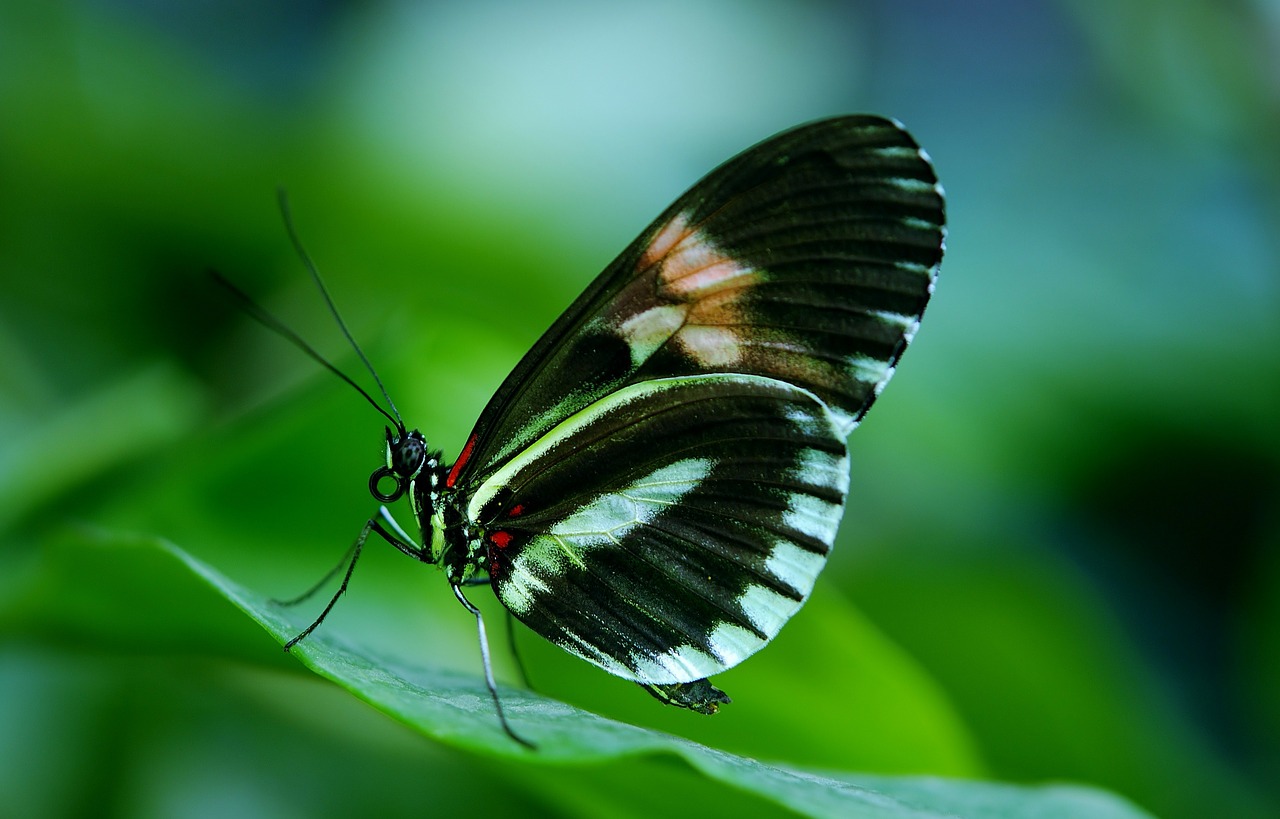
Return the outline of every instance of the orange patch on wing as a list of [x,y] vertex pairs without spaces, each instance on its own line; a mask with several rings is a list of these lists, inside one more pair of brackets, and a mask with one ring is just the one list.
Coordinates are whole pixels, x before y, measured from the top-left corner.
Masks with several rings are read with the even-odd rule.
[[[679,276],[669,261],[663,272],[663,279],[670,291],[681,296],[699,296],[722,289],[745,287],[755,283],[760,279],[757,271],[742,268],[735,260],[723,257],[707,258],[701,264],[678,269]],[[676,256],[671,261],[682,257]]]
[[677,337],[684,352],[705,367],[716,368],[737,364],[743,358],[743,339],[731,327],[721,326],[689,326],[680,331]]
[[688,314],[687,323],[693,325],[730,325],[739,323],[743,320],[741,306],[736,303],[742,294],[735,289],[716,292],[698,300],[692,307]]
[[641,257],[640,268],[645,269],[656,264],[669,254],[674,247],[681,243],[683,239],[693,232],[684,214],[678,214],[669,222],[654,236],[645,252]]
[[684,232],[679,242],[667,251],[658,276],[659,285],[663,293],[682,301],[692,301],[721,289],[749,286],[759,281],[760,275],[757,271],[747,268],[712,244],[700,231]]
[[[741,299],[745,292],[760,276],[752,271],[743,271],[731,262],[733,272],[731,276],[716,276],[726,268],[717,265],[715,271],[708,267],[708,288],[696,290],[684,327],[677,332],[676,338],[685,354],[705,367],[724,368],[741,362],[751,341],[749,316]],[[692,279],[704,275],[700,272],[688,278]]]
[[630,317],[621,324],[621,329],[633,352],[633,358],[643,360],[670,337],[678,343],[684,354],[704,367],[723,368],[741,362],[750,341],[750,321],[741,298],[747,291],[764,280],[764,273],[745,266],[719,249],[700,231],[690,225],[686,215],[680,213],[658,231],[641,258],[642,270],[657,266],[656,283],[660,295],[667,303]]

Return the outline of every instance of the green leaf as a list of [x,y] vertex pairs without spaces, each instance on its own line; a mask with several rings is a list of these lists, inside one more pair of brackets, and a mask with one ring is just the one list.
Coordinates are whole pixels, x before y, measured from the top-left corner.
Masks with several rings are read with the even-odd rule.
[[[79,485],[143,455],[156,451],[188,431],[198,416],[199,397],[196,388],[179,371],[166,364],[156,364],[131,372],[61,407],[18,408],[0,388],[0,499],[0,529]],[[0,345],[0,368],[10,370],[17,353]],[[110,430],[110,435],[85,435],[84,430]]]
[[[529,691],[501,688],[502,702],[515,729],[538,744],[536,752],[523,748],[504,734],[498,725],[490,698],[480,677],[410,664],[349,645],[321,629],[292,651],[308,667],[415,730],[445,744],[488,756],[538,765],[593,764],[642,755],[674,755],[710,779],[778,803],[799,813],[815,816],[884,818],[962,816],[978,819],[1014,816],[1065,817],[1089,816],[1128,819],[1147,815],[1114,796],[1088,788],[1071,786],[1027,787],[923,777],[882,777],[813,771],[756,761],[662,733],[609,720]],[[150,559],[156,553],[174,558],[283,643],[307,624],[307,616],[273,603],[235,582],[163,539],[99,534],[95,539],[105,546],[130,547]]]

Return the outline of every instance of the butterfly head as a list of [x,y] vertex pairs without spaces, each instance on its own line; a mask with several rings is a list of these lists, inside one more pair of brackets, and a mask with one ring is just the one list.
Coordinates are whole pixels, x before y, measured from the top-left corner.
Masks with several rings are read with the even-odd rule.
[[[389,426],[386,430],[386,465],[375,470],[370,477],[369,486],[371,494],[382,503],[390,503],[400,498],[414,479],[422,472],[428,461],[428,449],[424,438],[419,431],[392,430]],[[394,482],[390,492],[384,492],[382,488],[387,480]]]

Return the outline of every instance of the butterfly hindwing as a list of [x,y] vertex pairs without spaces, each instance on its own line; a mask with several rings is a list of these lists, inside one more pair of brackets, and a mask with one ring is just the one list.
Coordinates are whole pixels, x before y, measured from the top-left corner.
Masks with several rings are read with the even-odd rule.
[[535,632],[619,676],[651,684],[691,682],[737,664],[769,641],[806,599],[824,563],[842,512],[847,483],[845,438],[828,407],[808,392],[777,380],[748,375],[712,374],[645,381],[622,388],[568,418],[515,457],[473,494],[467,513],[485,530],[493,587],[504,605]]
[[564,419],[618,388],[650,379],[715,372],[747,373],[772,377],[807,389],[829,405],[846,435],[872,403],[913,334],[930,294],[942,251],[943,203],[932,166],[899,124],[875,116],[849,116],[818,122],[777,135],[720,166],[679,199],[600,275],[525,356],[485,408],[452,479],[477,484]]

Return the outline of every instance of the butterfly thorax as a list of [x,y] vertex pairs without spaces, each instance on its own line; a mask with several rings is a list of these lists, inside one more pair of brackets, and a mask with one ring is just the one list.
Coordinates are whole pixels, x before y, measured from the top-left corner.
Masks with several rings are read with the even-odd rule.
[[[420,531],[424,548],[420,554],[423,561],[441,566],[452,581],[460,582],[468,575],[467,534],[458,506],[457,493],[446,488],[448,468],[441,463],[440,451],[429,451],[424,438],[418,430],[397,432],[387,428],[386,433],[386,465],[374,471],[370,478],[370,491],[379,502],[390,503],[407,494]],[[383,491],[387,481],[394,482],[391,491]]]
[[415,487],[414,511],[434,562],[442,568],[450,582],[456,585],[464,583],[474,577],[480,567],[483,555],[465,512],[466,494],[451,488],[442,488],[448,471],[440,467],[435,474],[424,481],[420,478]]

